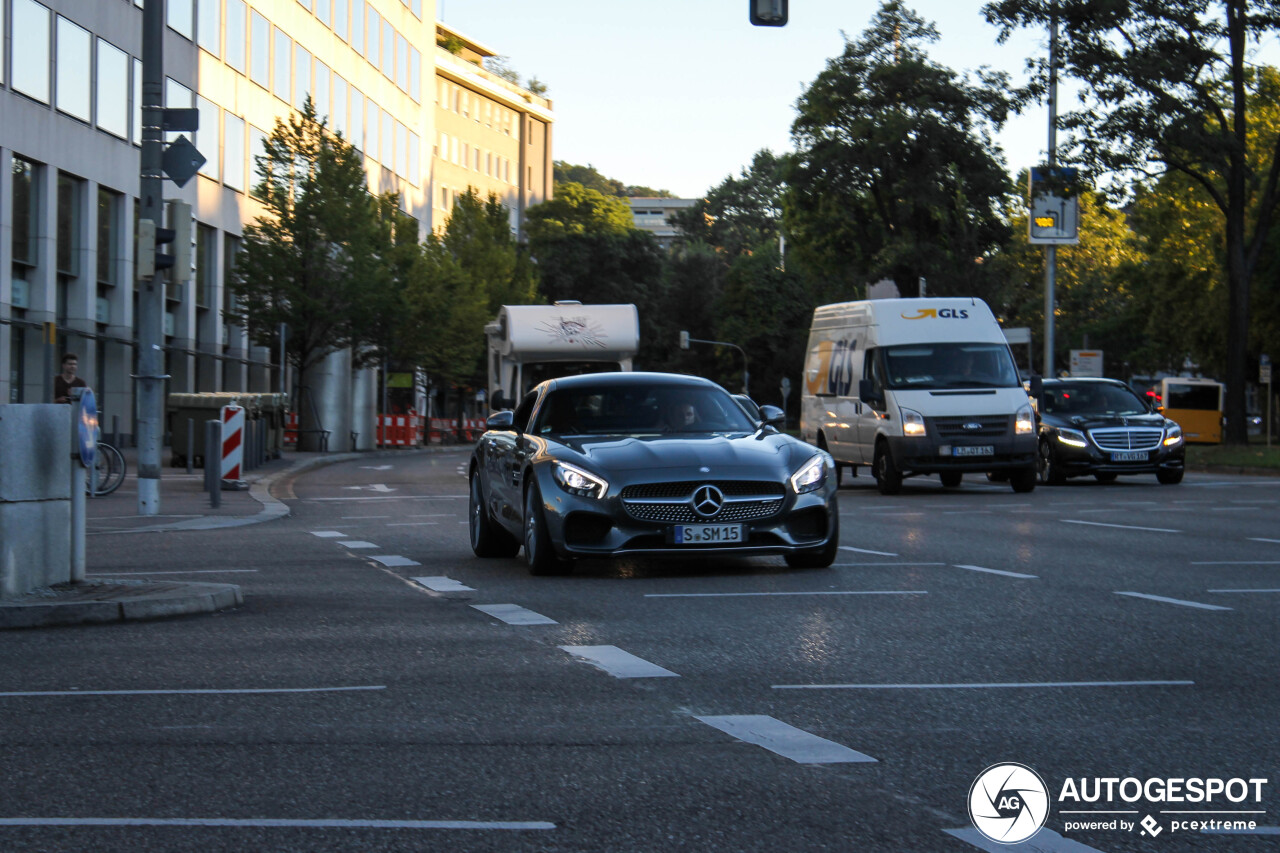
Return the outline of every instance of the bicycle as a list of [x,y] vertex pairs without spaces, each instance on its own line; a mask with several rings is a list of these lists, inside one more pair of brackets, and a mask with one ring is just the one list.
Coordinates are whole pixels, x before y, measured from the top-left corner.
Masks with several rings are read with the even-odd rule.
[[[123,456],[118,449],[109,444],[99,441],[96,450],[95,463],[96,475],[85,491],[92,496],[103,496],[108,495],[118,489],[125,477],[127,469],[127,464]],[[96,483],[95,491],[92,483]]]

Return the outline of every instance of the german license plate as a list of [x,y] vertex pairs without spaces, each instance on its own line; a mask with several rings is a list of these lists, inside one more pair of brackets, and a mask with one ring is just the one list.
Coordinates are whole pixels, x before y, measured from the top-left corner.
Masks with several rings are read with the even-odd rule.
[[1111,461],[1116,463],[1131,462],[1144,462],[1148,460],[1148,455],[1146,451],[1126,451],[1122,452],[1115,452],[1111,453]]
[[743,525],[736,524],[726,525],[675,525],[674,530],[674,544],[682,544],[739,543],[743,541]]
[[953,456],[959,457],[964,456],[990,456],[994,455],[994,446],[988,445],[983,445],[979,446],[954,446],[952,450]]

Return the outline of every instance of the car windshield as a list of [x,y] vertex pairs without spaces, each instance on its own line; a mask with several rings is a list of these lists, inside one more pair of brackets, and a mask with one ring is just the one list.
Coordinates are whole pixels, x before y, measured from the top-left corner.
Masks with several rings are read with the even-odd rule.
[[1146,414],[1148,410],[1143,401],[1126,386],[1103,383],[1082,383],[1078,384],[1058,384],[1044,389],[1043,411],[1047,414],[1070,415],[1133,415]]
[[916,344],[887,347],[882,350],[886,375],[886,387],[894,389],[912,389],[929,390],[963,388],[993,388],[1016,387],[1020,385],[1017,369],[1007,346],[1002,344],[945,342]]
[[539,435],[640,435],[753,432],[756,426],[728,393],[719,388],[663,384],[627,384],[578,386],[553,390],[542,405],[532,432]]

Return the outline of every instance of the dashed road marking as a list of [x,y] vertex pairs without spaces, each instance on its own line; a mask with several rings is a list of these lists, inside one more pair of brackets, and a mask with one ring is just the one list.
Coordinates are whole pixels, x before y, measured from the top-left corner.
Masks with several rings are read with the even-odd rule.
[[1217,611],[1228,611],[1233,608],[1223,606],[1207,604],[1155,595],[1136,592],[1122,591],[1116,591],[1115,594],[1194,608]]
[[1024,579],[1036,579],[1039,577],[1034,575],[1010,571],[994,569],[971,565],[952,564],[957,568],[971,571]]
[[352,549],[375,549],[379,547],[377,544],[366,541],[360,540],[349,540],[337,542],[340,545]]
[[508,624],[520,626],[537,625],[554,625],[559,623],[543,615],[514,604],[492,604],[490,605],[470,605],[474,608]]
[[368,557],[386,567],[402,567],[423,565],[421,563],[399,555],[384,555],[372,556]]
[[678,674],[629,653],[615,646],[598,645],[596,646],[558,646],[563,650],[593,665],[618,678],[679,677]]
[[804,764],[875,763],[876,759],[768,716],[764,715],[730,715],[726,716],[696,716],[698,720],[739,740],[759,746],[795,762]]
[[438,592],[454,592],[475,591],[475,589],[449,577],[441,576],[431,577],[413,577],[413,581],[426,588]]
[[896,553],[864,549],[862,549],[850,546],[839,546],[840,550],[873,555],[896,557],[900,555]]
[[321,538],[338,538],[350,535],[344,532],[331,530],[323,530],[321,531],[311,531],[311,535]]
[[1080,520],[1062,519],[1062,523],[1093,526],[1150,532],[1181,533],[1181,530],[1130,525],[1124,525]]

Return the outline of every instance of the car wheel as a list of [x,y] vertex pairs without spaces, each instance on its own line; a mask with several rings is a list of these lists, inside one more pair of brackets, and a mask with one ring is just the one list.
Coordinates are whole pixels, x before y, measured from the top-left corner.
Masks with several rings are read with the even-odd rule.
[[1165,485],[1175,485],[1182,482],[1184,473],[1184,469],[1179,468],[1175,469],[1161,469],[1157,471],[1157,478],[1159,483]]
[[484,558],[509,558],[515,556],[520,547],[519,541],[507,531],[494,523],[485,504],[479,474],[473,472],[470,481],[469,514],[469,529],[471,546],[476,556]]
[[1099,472],[1094,474],[1096,480],[1101,483],[1109,483],[1114,482],[1118,476],[1115,472]]
[[1048,440],[1042,440],[1039,444],[1039,477],[1041,482],[1050,485],[1060,485],[1066,481],[1056,460],[1054,452]]
[[1015,493],[1027,493],[1033,491],[1037,482],[1037,470],[1035,466],[1028,466],[1028,467],[1011,472],[1009,479],[1011,487]]
[[532,486],[526,491],[524,513],[524,547],[526,563],[532,575],[539,576],[562,573],[568,564],[556,555],[547,528],[541,505],[540,494],[536,486]]
[[953,488],[957,487],[961,484],[963,477],[963,472],[944,472],[940,474],[942,486],[948,488]]
[[822,548],[816,551],[787,554],[784,558],[789,567],[800,569],[817,569],[830,567],[838,554],[839,541],[839,515],[836,507],[833,502],[832,511],[831,533],[828,543]]
[[893,495],[899,493],[902,485],[903,477],[901,472],[894,463],[891,453],[886,443],[882,441],[877,444],[873,461],[873,472],[879,490],[882,495]]

